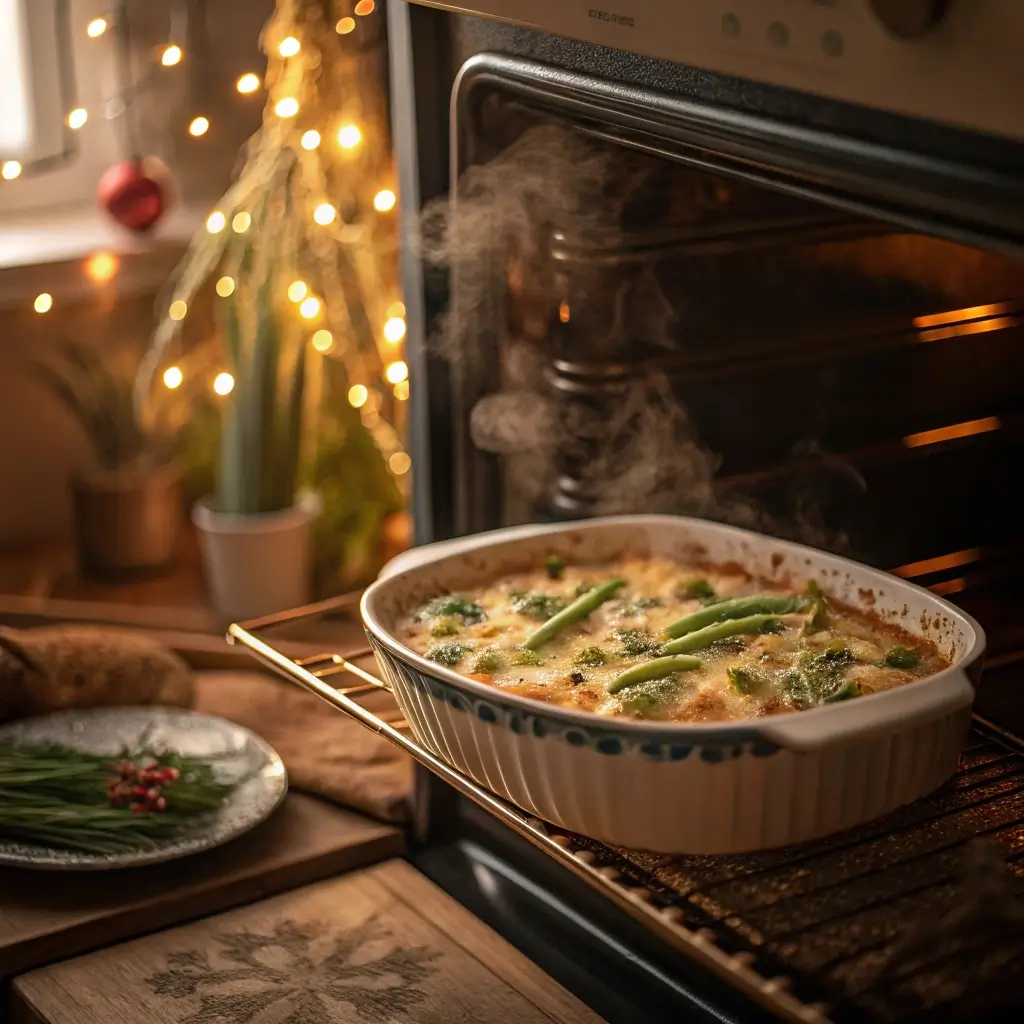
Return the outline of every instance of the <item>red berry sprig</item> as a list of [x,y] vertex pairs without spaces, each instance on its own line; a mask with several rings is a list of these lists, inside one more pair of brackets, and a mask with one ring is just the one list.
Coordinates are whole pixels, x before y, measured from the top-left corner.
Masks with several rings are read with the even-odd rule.
[[164,788],[178,781],[181,775],[177,768],[160,766],[156,761],[140,767],[130,760],[123,760],[112,767],[116,775],[108,782],[107,790],[109,799],[114,806],[129,806],[134,814],[159,813],[167,810],[167,800],[163,793]]

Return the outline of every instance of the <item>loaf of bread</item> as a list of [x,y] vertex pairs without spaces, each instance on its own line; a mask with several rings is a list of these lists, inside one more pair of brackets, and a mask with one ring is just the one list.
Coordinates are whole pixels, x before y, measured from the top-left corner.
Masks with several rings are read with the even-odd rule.
[[191,707],[195,696],[193,677],[189,666],[176,654],[144,635],[105,628],[73,625],[57,625],[24,630],[0,627],[0,722],[65,709],[106,705],[153,705]]

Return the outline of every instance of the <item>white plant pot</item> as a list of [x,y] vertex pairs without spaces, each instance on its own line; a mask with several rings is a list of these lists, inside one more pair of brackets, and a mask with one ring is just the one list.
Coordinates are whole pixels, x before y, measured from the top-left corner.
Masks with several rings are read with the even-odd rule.
[[241,621],[296,607],[309,602],[311,581],[311,526],[323,508],[319,496],[311,492],[302,492],[292,508],[279,512],[246,515],[216,512],[205,500],[194,505],[192,518],[198,532],[207,583],[215,609],[233,621]]

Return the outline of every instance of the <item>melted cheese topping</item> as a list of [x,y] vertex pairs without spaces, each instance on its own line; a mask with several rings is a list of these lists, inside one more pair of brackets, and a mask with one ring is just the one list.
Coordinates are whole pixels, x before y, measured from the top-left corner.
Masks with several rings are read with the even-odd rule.
[[[551,565],[536,572],[506,577],[486,587],[434,600],[405,618],[398,635],[411,649],[472,678],[532,699],[602,714],[680,723],[731,720],[802,709],[888,689],[948,667],[934,645],[862,611],[845,606],[814,589],[785,589],[760,583],[739,569],[686,566],[664,558],[635,558],[599,567]],[[732,598],[765,595],[795,597],[796,611],[774,616],[766,631],[736,635],[689,652],[700,667],[630,684],[612,693],[608,688],[623,672],[658,658],[669,638],[665,628],[685,616]],[[612,577],[625,582],[610,600],[531,651],[522,644],[543,622],[592,587]]]

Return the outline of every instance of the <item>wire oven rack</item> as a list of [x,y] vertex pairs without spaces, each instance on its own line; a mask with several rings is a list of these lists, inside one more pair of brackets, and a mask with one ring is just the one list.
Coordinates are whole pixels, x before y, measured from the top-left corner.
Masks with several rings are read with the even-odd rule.
[[[1015,861],[1024,854],[1024,744],[977,716],[971,740],[956,776],[942,792],[857,830],[800,847],[737,858],[659,858],[635,851],[612,849],[538,820],[501,799],[438,757],[410,734],[405,720],[386,719],[362,706],[357,699],[388,686],[354,662],[371,656],[370,647],[345,652],[327,651],[293,659],[257,634],[324,614],[351,612],[359,595],[345,596],[229,627],[228,642],[243,645],[259,662],[308,690],[393,744],[560,863],[667,943],[783,1020],[805,1024],[845,1024],[846,1020],[891,1020],[891,990],[875,991],[856,974],[859,965],[870,964],[891,937],[894,921],[885,908],[903,907],[902,914],[937,915],[936,893],[944,896],[946,908],[962,845],[978,835],[993,838]],[[924,968],[896,966],[895,998],[935,967],[926,957]],[[823,965],[837,965],[847,984],[828,983]],[[967,951],[980,960],[986,953],[972,937]],[[842,990],[859,988],[864,999],[850,1003]],[[870,1011],[871,1001],[886,1008],[878,1015]]]

